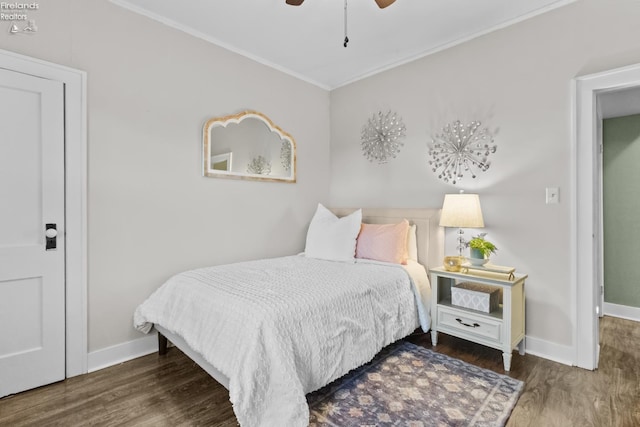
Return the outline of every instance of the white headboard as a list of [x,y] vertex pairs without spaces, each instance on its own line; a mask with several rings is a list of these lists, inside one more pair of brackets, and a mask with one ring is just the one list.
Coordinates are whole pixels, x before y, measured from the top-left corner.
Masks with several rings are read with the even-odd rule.
[[[400,208],[362,208],[362,222],[376,224],[397,223],[406,218],[412,224],[416,224],[417,232],[418,261],[426,267],[427,269],[437,267],[442,265],[444,256],[444,229],[439,227],[440,209]],[[331,208],[330,210],[339,217],[346,215],[356,210],[355,208]]]

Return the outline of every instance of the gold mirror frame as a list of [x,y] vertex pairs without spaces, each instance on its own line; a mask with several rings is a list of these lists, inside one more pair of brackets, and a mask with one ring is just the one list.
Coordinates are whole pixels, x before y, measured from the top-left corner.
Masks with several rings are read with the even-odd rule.
[[[249,110],[234,115],[212,118],[206,121],[203,130],[203,175],[207,177],[213,177],[277,182],[296,183],[296,143],[292,136],[273,123],[267,116],[259,112]],[[219,128],[226,128],[230,125],[238,125],[246,119],[256,119],[265,124],[268,131],[275,133],[281,142],[288,142],[291,148],[289,155],[290,163],[288,175],[273,175],[238,171],[237,156],[233,156],[233,148],[226,152],[212,154],[212,147],[215,147],[215,142],[211,139],[212,130]],[[252,161],[265,160],[262,155],[253,157]],[[236,164],[235,170],[231,170]],[[278,160],[282,158],[283,152]],[[237,144],[243,141],[236,141]]]

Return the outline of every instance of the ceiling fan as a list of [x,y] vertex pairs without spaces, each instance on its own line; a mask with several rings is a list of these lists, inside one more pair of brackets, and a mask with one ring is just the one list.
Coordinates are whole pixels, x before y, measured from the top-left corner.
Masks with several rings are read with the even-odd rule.
[[[344,24],[345,36],[344,40],[343,45],[346,48],[349,41],[347,34],[347,0],[344,0]],[[384,9],[394,3],[397,0],[374,0],[380,9]],[[300,6],[305,0],[286,0],[286,4],[296,6]]]
[[[395,2],[395,0],[375,0],[376,4],[382,9],[387,7],[388,6],[389,6]],[[286,4],[290,5],[297,6],[301,5],[304,1],[305,0],[286,0]]]
[[[345,47],[347,47],[347,43],[349,43],[349,37],[347,37],[347,0],[344,0],[344,42],[341,44]],[[388,6],[391,6],[397,0],[374,0],[380,9],[383,9]],[[300,6],[305,0],[284,0],[288,5],[295,6]]]

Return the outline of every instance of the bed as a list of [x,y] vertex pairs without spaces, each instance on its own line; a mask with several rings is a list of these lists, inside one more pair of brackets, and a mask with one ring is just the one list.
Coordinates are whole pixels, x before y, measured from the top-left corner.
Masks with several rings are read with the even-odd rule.
[[[228,390],[235,414],[241,426],[307,426],[309,415],[305,395],[318,389],[372,359],[383,347],[410,334],[418,327],[427,332],[430,322],[428,300],[430,296],[426,269],[440,264],[443,258],[443,231],[438,225],[439,209],[362,209],[361,222],[369,224],[395,224],[405,219],[415,226],[416,258],[402,265],[367,259],[345,262],[315,258],[304,254],[197,269],[174,276],[138,307],[134,316],[134,326],[143,332],[158,331],[160,353],[166,352],[167,339],[193,360]],[[355,209],[331,209],[332,213],[342,218],[353,217]],[[209,298],[213,288],[216,297]]]

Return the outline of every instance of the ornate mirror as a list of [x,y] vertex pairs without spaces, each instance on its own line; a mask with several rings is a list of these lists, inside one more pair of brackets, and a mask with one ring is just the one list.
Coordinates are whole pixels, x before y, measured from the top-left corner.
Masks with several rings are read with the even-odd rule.
[[296,147],[294,139],[271,121],[268,117],[261,113],[253,111],[246,111],[235,115],[210,119],[205,124],[203,134],[203,175],[209,177],[218,177],[296,183]]

